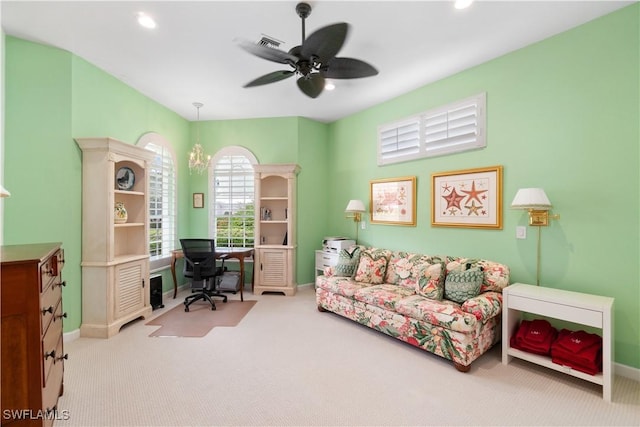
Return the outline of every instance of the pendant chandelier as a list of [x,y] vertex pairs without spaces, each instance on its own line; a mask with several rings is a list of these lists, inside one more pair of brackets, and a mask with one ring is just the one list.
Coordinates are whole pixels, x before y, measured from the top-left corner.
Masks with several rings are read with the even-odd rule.
[[205,153],[200,143],[199,124],[199,111],[203,104],[198,102],[192,103],[197,110],[197,114],[196,143],[189,154],[189,166],[190,174],[195,171],[200,174],[207,170],[210,162],[211,156],[203,154]]

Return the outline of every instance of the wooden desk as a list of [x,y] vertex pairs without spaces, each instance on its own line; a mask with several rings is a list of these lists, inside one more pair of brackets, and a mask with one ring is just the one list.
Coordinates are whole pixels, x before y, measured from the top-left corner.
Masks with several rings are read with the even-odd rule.
[[[216,248],[216,253],[222,255],[227,255],[226,259],[235,258],[239,260],[240,268],[240,283],[241,281],[240,291],[241,301],[243,301],[243,294],[245,274],[244,273],[244,259],[253,257],[254,249],[252,248],[229,248],[226,247],[222,248]],[[177,293],[177,283],[175,267],[177,260],[184,257],[183,251],[180,249],[172,251],[171,270],[174,287],[174,293],[173,297],[175,300]],[[252,292],[254,282],[252,277]]]

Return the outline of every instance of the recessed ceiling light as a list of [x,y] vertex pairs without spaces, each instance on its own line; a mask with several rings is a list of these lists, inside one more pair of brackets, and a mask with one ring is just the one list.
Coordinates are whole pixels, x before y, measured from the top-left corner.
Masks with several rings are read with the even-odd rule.
[[324,89],[330,91],[335,89],[335,85],[332,81],[326,80]]
[[156,23],[152,17],[143,12],[138,12],[137,14],[137,18],[138,22],[142,27],[150,29],[154,29],[155,28],[157,24]]
[[473,0],[456,0],[454,6],[457,9],[464,9],[469,7],[473,2]]

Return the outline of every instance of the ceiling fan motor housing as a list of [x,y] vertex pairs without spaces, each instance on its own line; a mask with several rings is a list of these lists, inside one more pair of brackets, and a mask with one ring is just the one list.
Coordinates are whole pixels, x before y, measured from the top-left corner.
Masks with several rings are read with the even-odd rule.
[[296,12],[300,18],[305,19],[310,15],[312,9],[310,5],[307,3],[302,2],[297,4],[296,8]]

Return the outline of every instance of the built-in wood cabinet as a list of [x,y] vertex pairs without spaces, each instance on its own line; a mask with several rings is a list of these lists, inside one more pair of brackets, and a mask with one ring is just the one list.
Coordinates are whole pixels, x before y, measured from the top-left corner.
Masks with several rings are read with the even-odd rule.
[[[124,324],[141,317],[148,317],[151,313],[149,287],[149,252],[148,241],[149,205],[148,197],[149,165],[155,154],[151,151],[110,138],[76,138],[83,153],[83,209],[82,264],[82,322],[80,330],[82,336],[108,338],[117,333]],[[120,203],[126,211],[126,221],[117,215],[115,208]]]
[[64,253],[60,243],[35,244],[2,246],[0,250],[1,326],[1,392],[2,426],[51,426],[56,419],[62,419],[65,415],[57,406],[58,399],[63,393],[64,364],[67,356],[63,348],[63,320],[66,316],[62,304],[62,288],[65,284],[61,277],[64,264]]
[[295,274],[296,250],[296,181],[300,166],[293,164],[265,164],[254,166],[255,176],[255,200],[256,206],[255,229],[256,242],[255,246],[254,275],[254,293],[261,294],[265,292],[280,292],[289,296],[295,294],[297,289]]

